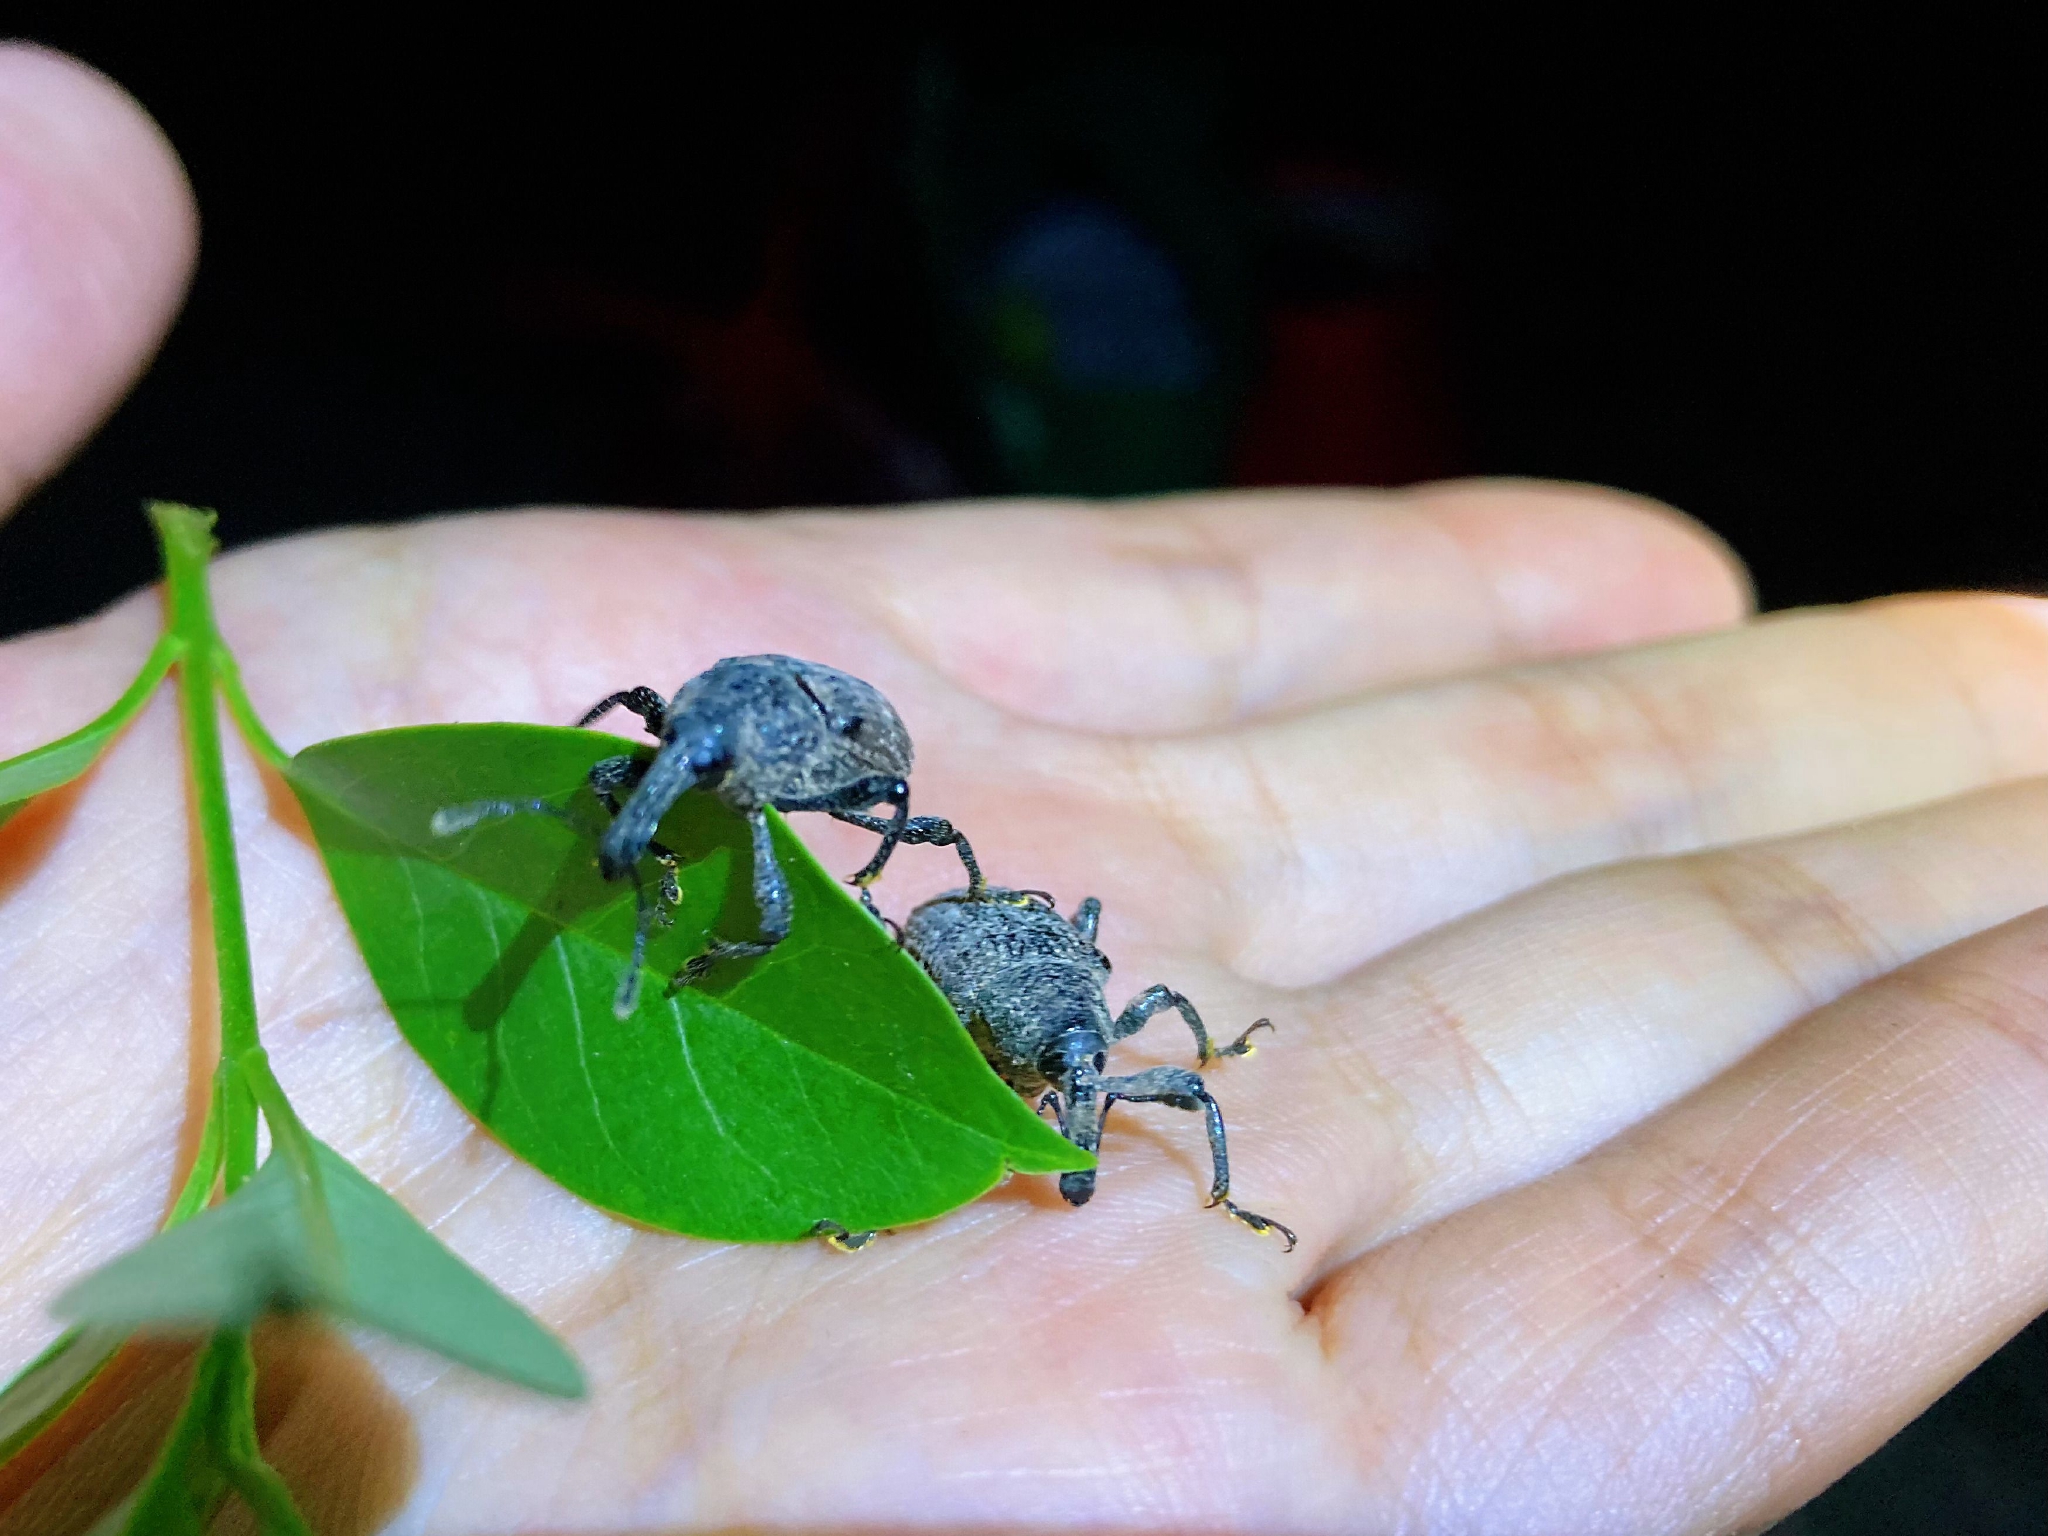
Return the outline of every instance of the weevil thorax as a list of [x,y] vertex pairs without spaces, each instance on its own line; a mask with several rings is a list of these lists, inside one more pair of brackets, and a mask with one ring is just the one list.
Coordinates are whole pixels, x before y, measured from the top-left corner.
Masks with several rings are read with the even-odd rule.
[[720,760],[720,792],[730,803],[748,809],[771,804],[783,809],[863,809],[883,799],[911,772],[913,754],[910,738],[895,710],[875,687],[835,668],[783,655],[767,654],[723,659],[684,685],[670,702],[668,722],[671,736],[715,740]]
[[1042,901],[1015,891],[992,887],[981,900],[967,900],[964,892],[949,893],[915,908],[904,928],[904,945],[934,978],[993,1067],[1015,1087],[1027,1092],[1051,1083],[1066,1094],[1101,1072],[1112,1020],[1102,991],[1110,969],[1099,951]]

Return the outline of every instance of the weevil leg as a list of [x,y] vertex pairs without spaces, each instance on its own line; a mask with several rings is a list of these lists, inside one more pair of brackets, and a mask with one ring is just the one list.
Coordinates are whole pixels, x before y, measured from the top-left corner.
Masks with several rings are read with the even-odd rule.
[[655,844],[652,855],[663,874],[651,900],[638,867],[634,865],[631,875],[635,899],[635,932],[630,956],[615,994],[613,1005],[615,1017],[625,1019],[636,1009],[649,939],[653,927],[673,927],[675,910],[681,899],[677,855]]
[[1037,1103],[1036,1110],[1041,1116],[1049,1106],[1053,1112],[1058,1130],[1063,1137],[1067,1134],[1067,1124],[1064,1108],[1057,1090],[1048,1089]]
[[874,900],[869,887],[861,886],[858,892],[860,902],[864,909],[889,932],[896,945],[900,948],[904,942],[904,931],[902,926],[884,914]]
[[1210,1201],[1211,1206],[1219,1206],[1232,1218],[1258,1234],[1277,1234],[1283,1241],[1283,1252],[1291,1253],[1298,1244],[1297,1234],[1285,1225],[1257,1213],[1244,1209],[1228,1198]]
[[611,694],[584,713],[575,724],[577,729],[587,727],[615,707],[623,707],[641,718],[650,734],[660,738],[666,718],[666,702],[660,694],[643,686]]
[[792,921],[792,899],[787,880],[776,858],[766,811],[756,811],[748,816],[753,848],[753,891],[760,918],[760,938],[753,940],[717,942],[690,960],[670,983],[664,995],[673,996],[676,992],[699,981],[720,961],[756,957],[767,954],[787,937]]
[[821,1218],[810,1230],[808,1235],[819,1239],[836,1251],[849,1254],[858,1252],[870,1244],[881,1234],[878,1230],[852,1231],[831,1220]]
[[1099,899],[1091,896],[1085,899],[1076,910],[1072,918],[1072,926],[1083,939],[1092,945],[1097,941],[1102,904]]
[[678,855],[659,844],[653,844],[650,851],[662,873],[658,894],[656,922],[664,927],[672,926],[674,919],[673,909],[681,902],[680,863]]
[[436,837],[454,836],[487,821],[528,814],[543,815],[562,822],[580,831],[585,830],[568,811],[547,801],[538,798],[523,800],[486,800],[439,808],[430,819],[430,829]]
[[786,877],[775,855],[770,826],[765,812],[757,811],[749,817],[754,862],[753,889],[761,921],[761,937],[751,952],[765,953],[784,940],[790,929],[793,910],[792,898]]
[[[851,877],[849,882],[863,890],[878,878],[909,825],[909,787],[906,781],[898,780],[891,788],[885,801],[893,807],[893,814],[886,820],[871,818],[871,829],[881,832],[882,840],[868,863]],[[850,820],[851,814],[834,812],[835,817]]]
[[660,915],[660,898],[650,902],[638,868],[634,866],[631,873],[635,899],[635,929],[631,953],[614,996],[613,1011],[616,1018],[624,1020],[633,1013],[637,1005],[650,930]]
[[1133,999],[1114,1022],[1110,1039],[1115,1040],[1125,1038],[1141,1029],[1153,1016],[1169,1008],[1178,1011],[1190,1029],[1196,1043],[1198,1067],[1204,1067],[1219,1059],[1253,1054],[1256,1048],[1248,1043],[1251,1034],[1260,1028],[1273,1029],[1270,1020],[1261,1018],[1246,1028],[1231,1044],[1220,1049],[1213,1047],[1205,1026],[1193,1004],[1184,996],[1162,984],[1155,984]]
[[587,776],[587,782],[595,795],[616,818],[621,808],[620,794],[637,786],[644,777],[648,766],[645,761],[630,755],[619,755],[602,759],[592,766]]
[[[896,840],[906,844],[924,844],[955,847],[969,878],[968,899],[979,899],[987,889],[985,878],[968,840],[946,819],[935,817],[916,817],[906,821]],[[888,836],[893,824],[891,820],[861,813],[834,810],[828,813],[836,820]],[[878,866],[872,860],[869,866],[853,878],[853,883],[864,885],[863,875],[871,879]]]
[[1159,1103],[1184,1110],[1204,1112],[1212,1159],[1212,1183],[1209,1205],[1222,1207],[1227,1214],[1258,1233],[1276,1233],[1284,1239],[1286,1250],[1292,1252],[1298,1239],[1292,1230],[1277,1222],[1239,1206],[1229,1198],[1230,1180],[1226,1133],[1220,1108],[1198,1074],[1183,1068],[1159,1067],[1122,1077],[1100,1079],[1104,1116],[1114,1102]]
[[613,1001],[614,1016],[624,1020],[637,1006],[641,973],[652,928],[674,926],[674,912],[681,899],[678,856],[655,843],[650,852],[663,873],[651,901],[637,865],[630,871],[635,897],[635,932],[631,953]]
[[1134,997],[1114,1022],[1110,1036],[1112,1040],[1123,1039],[1139,1031],[1155,1015],[1168,1009],[1177,1010],[1189,1027],[1196,1044],[1198,1066],[1206,1066],[1212,1058],[1213,1051],[1205,1025],[1191,1002],[1182,995],[1163,984],[1155,984]]
[[[452,835],[486,821],[524,814],[543,814],[583,832],[590,832],[570,811],[541,799],[480,801],[440,809],[429,824],[436,836]],[[587,783],[601,803],[615,816],[621,808],[618,792],[636,787],[650,766],[645,761],[625,754],[600,760],[587,774]],[[649,851],[662,861],[673,878],[678,856],[658,842],[650,840]],[[680,900],[679,892],[671,900]]]
[[1248,1057],[1256,1053],[1258,1047],[1249,1043],[1250,1035],[1261,1029],[1277,1033],[1270,1019],[1262,1017],[1246,1027],[1229,1045],[1213,1052],[1211,1060],[1235,1057]]

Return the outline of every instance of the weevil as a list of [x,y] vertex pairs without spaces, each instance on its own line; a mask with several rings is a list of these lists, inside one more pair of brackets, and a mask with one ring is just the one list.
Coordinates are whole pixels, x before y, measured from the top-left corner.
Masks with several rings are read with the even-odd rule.
[[[1091,896],[1067,920],[1043,892],[972,886],[932,899],[914,909],[902,930],[902,943],[934,979],[995,1071],[1025,1096],[1044,1089],[1039,1108],[1052,1108],[1063,1136],[1091,1153],[1098,1150],[1108,1109],[1117,1102],[1156,1103],[1205,1114],[1213,1171],[1210,1202],[1255,1231],[1277,1233],[1291,1252],[1297,1240],[1291,1229],[1232,1202],[1225,1127],[1219,1106],[1197,1071],[1163,1065],[1126,1076],[1105,1076],[1108,1049],[1168,1008],[1178,1012],[1194,1035],[1198,1068],[1222,1058],[1251,1054],[1250,1035],[1272,1023],[1260,1018],[1227,1046],[1217,1050],[1192,1002],[1165,985],[1152,985],[1112,1017],[1104,993],[1112,965],[1096,944],[1102,904]],[[1059,1192],[1073,1206],[1085,1204],[1096,1190],[1096,1170],[1061,1174]]]
[[[613,1003],[621,1019],[634,1010],[650,930],[677,898],[673,855],[654,840],[657,826],[678,797],[696,787],[711,791],[750,823],[753,863],[752,886],[761,924],[756,939],[715,942],[687,963],[668,986],[669,994],[702,978],[719,961],[765,955],[788,934],[792,918],[791,890],[774,853],[765,809],[816,811],[882,835],[870,861],[851,878],[872,912],[868,890],[900,843],[955,846],[975,891],[984,885],[969,844],[944,818],[909,816],[910,737],[896,711],[873,685],[828,666],[780,654],[725,658],[688,681],[668,700],[647,686],[614,692],[585,712],[575,725],[587,728],[616,707],[636,714],[660,744],[650,760],[626,753],[601,760],[589,771],[588,784],[613,817],[598,839],[597,862],[606,880],[632,880],[637,902],[632,954]],[[447,836],[504,816],[534,813],[569,819],[562,809],[544,800],[488,800],[441,809],[431,820],[435,834]],[[650,853],[664,864],[664,877],[651,899],[639,868]],[[893,809],[888,818],[863,813],[881,803]]]

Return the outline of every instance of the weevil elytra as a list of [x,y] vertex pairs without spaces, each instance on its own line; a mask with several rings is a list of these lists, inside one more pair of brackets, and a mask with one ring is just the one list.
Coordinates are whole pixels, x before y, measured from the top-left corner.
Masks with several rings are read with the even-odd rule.
[[[874,686],[837,669],[782,654],[725,658],[685,683],[669,701],[646,686],[613,693],[575,722],[588,727],[615,707],[637,714],[660,744],[651,761],[624,754],[602,760],[589,771],[590,786],[614,817],[598,840],[597,861],[606,879],[633,881],[638,906],[633,951],[613,1003],[620,1018],[634,1011],[649,932],[674,894],[672,857],[654,841],[658,824],[680,795],[694,788],[708,789],[750,822],[754,893],[761,921],[757,939],[714,943],[690,961],[670,984],[669,993],[702,977],[718,961],[764,955],[788,934],[793,913],[789,885],[774,855],[765,809],[820,812],[882,835],[869,863],[850,879],[864,895],[899,843],[954,845],[967,868],[972,888],[981,888],[981,874],[963,837],[943,818],[908,816],[912,742],[897,712]],[[504,816],[535,812],[567,819],[562,809],[543,800],[490,800],[444,808],[431,819],[435,834],[447,836]],[[668,862],[669,872],[650,899],[639,866],[650,853]],[[889,818],[861,814],[880,803],[893,808]]]
[[[1052,1107],[1063,1135],[1085,1150],[1098,1151],[1107,1111],[1116,1102],[1157,1103],[1205,1114],[1213,1171],[1210,1202],[1255,1231],[1279,1234],[1291,1252],[1297,1239],[1290,1229],[1231,1201],[1228,1154],[1221,1111],[1198,1072],[1164,1065],[1126,1076],[1104,1076],[1108,1049],[1169,1007],[1179,1012],[1194,1036],[1198,1065],[1250,1053],[1249,1036],[1271,1022],[1260,1018],[1229,1045],[1217,1050],[1192,1002],[1164,985],[1149,986],[1113,1017],[1103,994],[1111,964],[1095,944],[1102,904],[1091,896],[1066,920],[1043,893],[978,886],[938,897],[915,908],[903,928],[903,944],[936,981],[991,1064],[1012,1087],[1027,1095],[1045,1089],[1040,1108]],[[1093,1196],[1097,1174],[1092,1170],[1062,1174],[1059,1191],[1077,1207]]]

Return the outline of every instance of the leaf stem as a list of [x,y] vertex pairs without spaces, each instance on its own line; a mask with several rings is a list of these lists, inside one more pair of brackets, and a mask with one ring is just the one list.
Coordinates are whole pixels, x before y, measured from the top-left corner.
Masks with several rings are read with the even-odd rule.
[[141,668],[119,698],[100,715],[69,735],[0,765],[10,767],[31,757],[60,754],[77,745],[86,745],[96,750],[110,726],[123,723],[136,713],[167,674],[182,652],[183,643],[179,636],[167,632],[160,635]]
[[74,779],[92,765],[111,739],[147,702],[181,653],[182,640],[167,632],[160,635],[137,675],[118,699],[99,716],[65,737],[0,763],[0,823],[34,796]]
[[166,559],[170,635],[179,642],[180,695],[204,858],[219,989],[221,1054],[217,1091],[221,1097],[225,1195],[232,1196],[256,1167],[256,1112],[260,1107],[276,1148],[293,1167],[303,1217],[316,1261],[338,1278],[343,1263],[309,1136],[272,1071],[259,1039],[250,953],[226,782],[216,688],[225,694],[228,708],[258,751],[276,766],[289,760],[261,724],[240,686],[238,669],[215,629],[206,578],[207,565],[215,549],[211,514],[159,501],[149,507]]
[[152,1536],[159,1532],[195,1532],[209,1525],[230,1491],[241,1496],[265,1536],[311,1536],[278,1474],[264,1462],[256,1438],[253,1409],[255,1369],[247,1329],[227,1329],[215,1334],[200,1356],[187,1400],[145,1481],[120,1514],[102,1522],[101,1529],[119,1529],[123,1536]]
[[311,1136],[300,1120],[268,1062],[267,1053],[259,1046],[229,1063],[247,1085],[271,1130],[274,1150],[293,1166],[299,1203],[313,1261],[322,1279],[335,1294],[345,1289],[346,1271],[339,1236],[335,1230]]
[[[233,1063],[259,1048],[253,975],[229,804],[216,694],[219,649],[206,580],[207,565],[217,546],[211,535],[213,515],[170,503],[151,502],[149,510],[165,559],[170,631],[181,643],[179,691],[201,843],[218,983],[222,1059]],[[254,1172],[256,1157],[255,1099],[240,1074],[226,1086],[224,1129],[224,1192],[231,1196]]]
[[[102,718],[125,720],[139,709],[167,674],[182,652],[182,642],[179,636],[167,632],[161,634],[139,672],[116,702],[105,711]],[[90,726],[73,736],[84,735]]]
[[228,1073],[223,1065],[215,1070],[212,1093],[193,1164],[181,1189],[163,1223],[166,1230],[190,1218],[206,1205],[221,1174],[224,1110]]
[[255,711],[245,691],[237,660],[225,646],[216,642],[214,658],[223,698],[230,713],[252,748],[274,769],[282,771],[291,759],[291,755],[275,741]]

